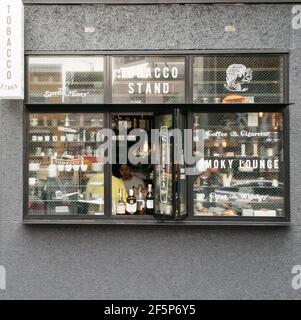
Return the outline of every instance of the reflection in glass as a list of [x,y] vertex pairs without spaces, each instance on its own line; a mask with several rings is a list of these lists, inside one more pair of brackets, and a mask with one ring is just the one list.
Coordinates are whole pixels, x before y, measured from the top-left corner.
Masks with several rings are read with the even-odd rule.
[[[276,217],[284,215],[284,174],[283,151],[283,125],[282,114],[278,113],[261,113],[194,113],[194,155],[202,155],[197,158],[193,188],[194,216],[209,216]],[[203,144],[203,150],[196,150],[196,142],[201,137]],[[199,135],[201,129],[203,134]]]
[[104,164],[101,146],[104,141],[100,133],[103,126],[103,114],[78,113],[66,114],[40,113],[36,114],[30,114],[29,119],[30,128],[28,145],[29,167],[29,215],[82,215],[87,214],[104,215]]
[[218,56],[199,56],[194,58],[193,71],[193,99],[194,103],[200,103],[204,104],[211,103],[278,103],[284,102],[284,64],[283,57],[278,55],[222,55]]
[[113,103],[181,103],[185,101],[185,61],[183,57],[161,57],[126,56],[122,57],[112,57],[113,68],[112,73],[112,91],[113,95],[112,99]]
[[93,103],[103,103],[104,87],[104,78],[103,57],[82,57],[29,57],[29,75],[28,73],[29,80],[29,103],[80,103],[84,104]]

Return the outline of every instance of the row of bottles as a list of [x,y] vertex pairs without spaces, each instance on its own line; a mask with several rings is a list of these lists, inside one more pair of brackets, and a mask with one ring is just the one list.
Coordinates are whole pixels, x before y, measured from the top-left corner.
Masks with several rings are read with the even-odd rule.
[[112,122],[112,129],[119,129],[124,128],[128,130],[135,129],[142,129],[148,131],[150,127],[149,120],[144,118],[142,115],[141,118],[133,117],[122,117],[119,115],[117,115],[113,117]]
[[[243,128],[250,127],[256,128],[256,130],[264,130],[277,131],[281,128],[282,124],[281,113],[268,113],[261,112],[257,113],[246,113],[245,116],[239,116],[234,120],[235,118],[224,115],[224,119],[219,119],[224,122],[227,122],[226,127],[229,126],[234,128],[245,127]],[[224,127],[224,125],[220,123],[214,123],[210,124],[210,120],[212,121],[208,115],[209,114],[195,114],[193,118],[193,129],[199,129],[202,127],[210,127],[219,124],[220,127]]]
[[122,190],[119,188],[119,198],[116,204],[116,215],[126,215],[124,214],[132,215],[144,215],[142,214],[153,215],[154,213],[154,197],[151,183],[148,186],[148,192],[145,198],[142,189],[142,185],[139,185],[137,195],[135,196],[134,188],[129,190],[129,194],[125,203],[123,200]]
[[37,127],[56,127],[61,126],[70,127],[74,126],[79,127],[84,127],[93,128],[91,127],[104,128],[104,118],[103,114],[91,114],[87,116],[80,114],[79,117],[71,114],[66,114],[64,119],[57,117],[54,118],[51,114],[47,115],[35,114],[31,114],[30,119],[30,125],[32,128]]

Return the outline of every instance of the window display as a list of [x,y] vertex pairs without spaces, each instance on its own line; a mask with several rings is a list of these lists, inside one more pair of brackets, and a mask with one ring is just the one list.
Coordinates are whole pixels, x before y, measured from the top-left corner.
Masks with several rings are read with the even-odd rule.
[[100,131],[104,126],[104,118],[102,113],[92,114],[87,113],[75,114],[39,113],[29,115],[28,156],[29,165],[28,190],[28,209],[30,215],[84,215],[88,214],[99,215],[104,215],[104,168],[101,149],[103,138]]
[[[112,215],[141,216],[161,216],[172,217],[174,207],[173,204],[173,193],[172,164],[171,160],[172,146],[168,140],[168,134],[173,126],[173,115],[150,112],[131,113],[121,112],[112,115],[112,127],[115,133],[114,140],[116,140],[116,164],[112,164],[112,173],[114,177],[120,178],[124,185],[125,190],[119,190],[118,197],[114,197],[114,192],[112,195]],[[160,131],[161,135],[159,141],[151,141],[151,136],[156,129]],[[146,134],[138,147],[137,144],[140,140],[137,130]],[[152,153],[158,155],[158,163],[153,163]]]
[[[112,193],[112,215],[122,216],[123,215],[129,216],[134,215],[138,215],[142,216],[146,214],[146,197],[148,183],[151,187],[153,183],[153,170],[149,156],[151,148],[150,139],[150,133],[153,126],[153,113],[149,112],[141,112],[137,113],[131,112],[120,112],[118,113],[113,113],[111,118],[112,120],[113,140],[116,142],[114,151],[116,155],[116,162],[112,164],[112,172],[113,176],[120,179],[124,185],[124,190],[119,190],[117,199]],[[138,133],[144,134],[140,145],[136,147],[140,140]]]
[[56,57],[42,57],[30,57],[28,64],[29,95],[28,98],[29,103],[45,103],[53,104],[62,103],[71,104],[82,103],[86,104],[91,103],[104,103],[104,63],[102,57],[81,57],[77,56],[69,57],[64,57],[60,56]]
[[263,112],[257,113],[193,113],[194,151],[196,158],[196,174],[193,181],[193,211],[195,216],[269,217],[284,217],[284,181],[283,134],[283,121],[281,113]]

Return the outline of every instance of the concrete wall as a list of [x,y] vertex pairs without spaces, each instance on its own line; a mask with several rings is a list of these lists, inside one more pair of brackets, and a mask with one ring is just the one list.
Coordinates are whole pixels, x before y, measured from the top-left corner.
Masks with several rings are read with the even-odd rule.
[[[290,67],[290,85],[291,101],[296,103],[291,109],[291,206],[292,222],[290,228],[250,227],[184,227],[118,226],[22,226],[22,146],[23,142],[22,129],[23,108],[21,102],[0,102],[0,143],[1,169],[0,190],[1,199],[0,216],[0,264],[7,268],[7,291],[0,291],[0,298],[9,299],[63,298],[140,299],[169,299],[282,298],[301,298],[301,291],[294,291],[291,286],[291,269],[294,264],[301,264],[301,204],[300,200],[301,186],[301,169],[300,165],[301,149],[301,96],[301,31],[291,29],[291,5],[214,6],[198,5],[109,6],[99,5],[69,6],[49,6],[27,5],[25,9],[25,50],[75,50],[132,49],[225,49],[273,48],[291,50]],[[236,24],[237,33],[225,33],[224,28],[228,24]],[[95,34],[84,34],[84,26],[96,26]]]

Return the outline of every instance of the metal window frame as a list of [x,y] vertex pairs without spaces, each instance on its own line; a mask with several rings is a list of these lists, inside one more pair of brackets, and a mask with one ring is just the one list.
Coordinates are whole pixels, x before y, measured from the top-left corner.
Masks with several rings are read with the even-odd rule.
[[263,49],[264,50],[252,49],[234,50],[228,49],[226,50],[222,49],[220,50],[126,50],[122,51],[120,50],[86,51],[26,51],[25,54],[25,100],[25,104],[28,104],[28,94],[29,74],[28,70],[29,60],[30,57],[37,57],[48,56],[50,57],[63,56],[102,57],[104,60],[104,104],[112,104],[112,58],[116,56],[145,56],[149,57],[153,56],[176,57],[183,57],[185,62],[185,77],[186,77],[184,94],[185,94],[184,104],[193,103],[193,58],[199,56],[220,56],[231,55],[235,56],[248,55],[278,55],[283,57],[284,73],[284,103],[289,103],[289,81],[288,77],[289,73],[288,65],[289,61],[289,51],[281,49],[277,50],[273,50]]
[[[286,104],[276,104],[272,105],[266,104],[255,105],[251,104],[239,105],[239,111],[236,104],[229,105],[226,111],[224,105],[207,105],[206,107],[194,104],[188,112],[188,130],[193,128],[193,112],[206,113],[239,113],[265,112],[276,112],[281,114],[283,119],[283,136],[284,174],[283,172],[284,180],[284,217],[209,217],[214,221],[235,221],[239,219],[251,223],[259,220],[266,223],[271,222],[277,222],[286,224],[290,222],[290,177],[289,154],[289,106]],[[193,186],[193,177],[188,175],[188,206],[187,210],[189,218],[192,220],[199,220],[204,221],[208,220],[208,217],[193,216],[193,194],[192,190]]]
[[[62,55],[99,56],[104,56],[104,104],[81,105],[63,104],[24,104],[24,116],[23,127],[24,135],[23,152],[24,162],[23,175],[24,179],[23,192],[23,224],[120,224],[125,225],[129,224],[158,225],[235,225],[258,226],[290,226],[290,174],[289,151],[289,72],[288,64],[289,56],[288,50],[179,50],[175,51],[163,50],[130,51],[95,51],[65,52],[53,51],[41,52],[27,51],[25,70],[27,79],[25,85],[26,89],[28,85],[28,60],[30,56],[58,56]],[[179,104],[164,104],[164,109],[176,110],[180,108],[187,110],[188,115],[195,110],[199,112],[216,112],[224,110],[224,105],[215,105],[193,104],[193,57],[201,55],[267,55],[282,55],[284,59],[284,70],[283,74],[284,88],[284,102],[277,104],[251,104],[239,105],[241,112],[275,111],[281,112],[283,116],[284,158],[285,166],[284,170],[285,200],[284,210],[286,215],[282,218],[263,218],[219,217],[192,217],[191,206],[187,208],[187,218],[183,220],[159,220],[152,217],[125,217],[111,218],[111,201],[105,201],[105,216],[34,216],[28,214],[28,163],[29,159],[27,151],[28,143],[29,125],[28,121],[30,112],[45,113],[76,112],[80,113],[93,112],[105,113],[105,123],[111,127],[111,110],[134,108],[141,111],[141,105],[112,104],[112,78],[111,69],[113,56],[131,55],[152,56],[183,56],[185,60],[185,103]],[[106,164],[105,178],[107,182],[105,190],[105,197],[111,200],[111,165]],[[158,110],[162,109],[163,104],[143,104],[144,110]],[[192,193],[190,192],[191,182],[188,176],[187,183],[187,204],[191,202]],[[237,112],[237,105],[228,105],[227,112]],[[187,116],[188,128],[192,125],[191,117]],[[26,102],[28,97],[28,90],[26,90]]]

